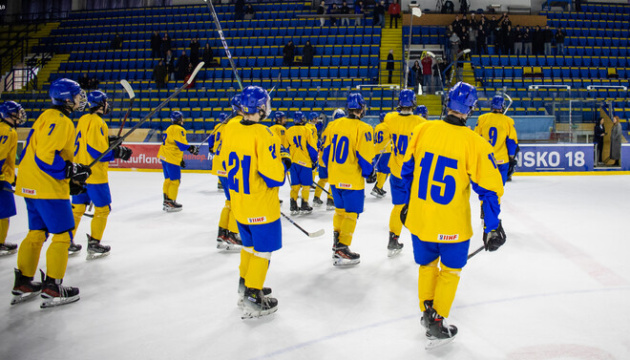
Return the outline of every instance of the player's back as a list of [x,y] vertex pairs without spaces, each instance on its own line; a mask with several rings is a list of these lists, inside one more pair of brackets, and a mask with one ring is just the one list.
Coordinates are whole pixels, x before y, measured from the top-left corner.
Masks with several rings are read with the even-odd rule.
[[392,156],[390,157],[389,164],[392,176],[399,178],[401,177],[400,173],[402,166],[405,153],[414,128],[418,125],[427,121],[420,116],[409,114],[401,114],[395,111],[388,113],[385,117],[384,122],[389,128],[392,141]]
[[508,116],[498,113],[487,113],[479,116],[475,132],[480,135],[493,146],[496,160],[499,165],[508,163],[509,161],[508,147],[511,146],[509,142],[516,143],[516,132],[514,128],[514,121]]
[[305,125],[294,125],[287,130],[286,135],[286,140],[287,140],[292,161],[297,164],[306,167],[311,167],[313,163],[313,159],[317,159],[317,148],[316,139],[312,137],[312,131]]
[[286,132],[287,130],[285,126],[279,124],[275,124],[270,127],[270,128],[273,133],[279,138],[280,143],[283,148],[288,149],[289,145],[286,136]]
[[389,128],[386,123],[383,122],[376,125],[374,129],[374,134],[373,138],[375,147],[375,151],[377,154],[383,151],[383,153],[390,153],[392,148],[391,143],[391,136]]
[[0,122],[0,182],[5,181],[11,183],[14,181],[15,167],[15,159],[17,144],[17,133],[13,127],[4,122]]
[[370,174],[363,174],[362,165],[371,164],[374,156],[374,146],[372,140],[372,127],[358,119],[354,119],[343,117],[330,123],[325,131],[327,135],[326,143],[323,147],[327,148],[328,158],[327,165],[330,184],[335,186],[340,189],[344,189],[359,190],[364,189],[364,176]]
[[[77,124],[76,131],[74,162],[79,163],[84,165],[88,165],[104,151],[109,147],[108,135],[109,130],[107,125],[103,119],[96,114],[85,114],[79,120]],[[100,161],[91,168],[92,172],[86,183],[91,184],[99,184],[108,182],[108,171],[109,165],[107,161]],[[109,160],[113,159],[113,154],[109,154]]]
[[186,131],[182,126],[175,124],[170,125],[162,136],[163,140],[158,152],[158,158],[168,163],[179,166],[183,158],[183,150],[180,148],[187,144],[186,135]]

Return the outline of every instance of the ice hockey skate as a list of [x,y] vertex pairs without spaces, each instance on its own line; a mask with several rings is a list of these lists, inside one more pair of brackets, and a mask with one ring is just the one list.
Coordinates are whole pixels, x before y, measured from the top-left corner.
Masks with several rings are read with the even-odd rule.
[[242,246],[242,240],[241,240],[239,235],[233,232],[228,231],[228,233],[223,243],[223,245],[222,249],[227,252],[238,252],[241,250]]
[[388,257],[393,257],[397,255],[401,252],[404,245],[404,244],[398,242],[399,236],[394,234],[395,233],[391,232],[389,234],[389,242],[387,247],[388,251]]
[[360,263],[360,255],[351,251],[348,246],[336,241],[333,250],[333,265],[341,267],[348,266],[352,266],[356,265]]
[[178,212],[182,210],[182,205],[173,200],[166,198],[163,203],[163,211],[170,212]]
[[11,305],[14,305],[28,301],[40,295],[42,286],[40,282],[32,282],[33,278],[22,275],[21,271],[17,269],[14,269],[15,277],[14,288],[13,286],[12,293],[14,296],[11,301]]
[[308,215],[312,213],[313,209],[308,203],[307,201],[303,200],[302,200],[300,209],[299,213],[302,215]]
[[72,240],[68,249],[68,255],[71,256],[78,254],[81,250],[82,249],[82,245],[74,243]]
[[[239,278],[238,293],[238,299],[237,306],[242,310],[244,306],[244,296],[246,288],[245,283],[245,279],[241,277]],[[272,293],[272,289],[267,287],[263,287],[262,292],[264,296],[268,296]]]
[[293,199],[291,199],[290,202],[290,214],[293,215],[297,215],[301,212],[300,211],[297,205],[297,201]]
[[226,245],[226,243],[229,232],[227,229],[219,227],[219,228],[216,240],[217,242],[217,248],[220,249],[225,249]]
[[44,308],[48,308],[67,304],[75,302],[79,300],[79,288],[61,286],[63,279],[55,279],[45,276],[43,272],[41,272],[42,278],[42,289],[41,296],[44,300],[39,307]]
[[386,192],[383,190],[375,186],[374,187],[370,194],[378,198],[382,198],[385,196]]
[[314,197],[313,202],[313,206],[318,207],[319,207],[323,205],[323,201],[319,198],[318,197]]
[[422,325],[427,329],[426,336],[428,341],[425,347],[428,350],[443,346],[453,341],[457,333],[457,327],[451,325],[447,325],[444,318],[438,314],[432,306],[432,301],[425,301],[425,306],[426,310],[422,316]]
[[4,243],[0,244],[0,256],[5,256],[15,254],[17,251],[17,244],[7,243]]
[[106,245],[101,245],[99,240],[92,238],[88,233],[88,243],[87,252],[88,254],[86,258],[87,260],[91,260],[101,258],[110,255],[110,246]]
[[326,205],[326,210],[330,211],[335,209],[334,200],[328,197]]
[[244,293],[243,300],[244,303],[243,308],[243,313],[240,319],[247,319],[258,318],[272,314],[277,311],[278,302],[275,298],[264,296],[263,291],[258,289],[246,288]]

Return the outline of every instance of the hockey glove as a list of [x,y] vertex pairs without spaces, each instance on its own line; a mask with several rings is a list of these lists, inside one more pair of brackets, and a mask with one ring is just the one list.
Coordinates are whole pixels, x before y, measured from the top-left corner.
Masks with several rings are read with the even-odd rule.
[[370,176],[366,179],[366,181],[368,184],[372,184],[376,182],[377,180],[377,174],[375,170],[374,170]]
[[121,159],[125,161],[129,160],[132,154],[132,150],[129,148],[122,146],[118,146],[113,150],[114,152],[114,157],[118,159]]
[[73,163],[69,161],[66,161],[65,172],[65,176],[70,179],[80,184],[84,184],[89,176],[90,176],[92,172],[90,168],[86,165],[81,164],[77,163]]
[[292,162],[290,154],[287,152],[281,152],[281,158],[282,162],[285,167],[285,171],[288,171],[292,164]]
[[109,146],[110,146],[120,139],[120,136],[110,135],[109,137],[108,135]]
[[88,190],[87,189],[84,184],[79,184],[71,180],[69,183],[70,195],[76,196],[86,192]]
[[186,168],[186,164],[184,160],[182,160],[180,164],[181,169],[182,168]]
[[490,231],[492,232],[486,233],[484,232],[483,236],[484,246],[486,251],[496,251],[500,247],[506,242],[506,235],[502,226],[501,220],[497,228],[497,229]]
[[192,145],[188,147],[188,152],[194,155],[198,155],[199,153],[199,147],[197,146]]
[[516,164],[517,164],[517,160],[513,157],[510,157],[509,162],[508,175],[512,175],[514,173]]
[[404,204],[403,208],[401,210],[400,215],[400,219],[403,225],[405,225],[406,220],[408,212],[408,204]]

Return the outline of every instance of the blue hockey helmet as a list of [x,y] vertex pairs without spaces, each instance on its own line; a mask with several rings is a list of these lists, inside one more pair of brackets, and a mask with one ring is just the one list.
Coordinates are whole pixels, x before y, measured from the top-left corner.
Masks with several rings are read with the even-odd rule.
[[379,118],[379,122],[383,122],[387,113],[383,112],[381,114],[380,112]]
[[216,121],[219,122],[223,122],[227,119],[229,115],[226,113],[221,113],[217,116]]
[[416,105],[416,95],[413,90],[409,89],[402,89],[399,95],[399,98],[398,107],[415,107]]
[[347,116],[344,110],[340,108],[339,108],[334,111],[332,116],[333,118],[333,120],[335,120],[339,118]]
[[8,119],[12,119],[14,122],[14,126],[22,125],[26,122],[27,118],[26,112],[19,103],[12,101],[7,101],[0,105],[0,118],[7,120]]
[[182,112],[178,111],[173,111],[171,114],[171,120],[173,123],[177,123],[178,122],[183,123],[184,119],[184,116]]
[[309,119],[311,120],[315,120],[319,118],[319,113],[317,112],[311,112],[309,115]]
[[352,110],[360,110],[366,108],[367,104],[364,99],[360,93],[350,93],[347,98],[347,109]]
[[491,103],[491,109],[496,110],[503,110],[505,100],[503,96],[501,95],[495,95],[492,100]]
[[280,123],[282,120],[282,119],[286,117],[286,114],[284,112],[280,111],[276,111],[274,114],[274,120],[276,123]]
[[[63,78],[55,81],[50,85],[49,92],[53,105],[62,106],[68,106],[68,102],[72,103],[71,111],[83,111],[87,103],[87,98],[84,90],[82,90],[79,84],[71,79]],[[80,95],[79,104],[74,104],[74,99],[76,95]],[[74,107],[78,105],[78,107]]]
[[293,116],[293,120],[295,124],[300,124],[304,122],[305,118],[302,111],[296,111]]
[[267,91],[262,88],[258,86],[248,86],[242,91],[241,98],[241,107],[243,112],[247,114],[255,114],[262,110],[264,112],[264,116],[261,116],[261,120],[268,118],[271,112],[271,108],[270,97]]
[[95,108],[102,107],[104,114],[109,113],[108,99],[107,95],[103,92],[99,90],[96,90],[91,92],[87,96],[88,105],[90,109]]
[[428,115],[428,110],[426,106],[424,105],[418,105],[414,111],[414,115],[419,115],[426,119]]
[[478,99],[476,87],[464,82],[458,82],[449,90],[448,97],[447,108],[458,112],[467,115],[469,115],[472,111]]
[[241,93],[237,94],[230,100],[230,104],[234,112],[237,112],[242,111],[241,104]]

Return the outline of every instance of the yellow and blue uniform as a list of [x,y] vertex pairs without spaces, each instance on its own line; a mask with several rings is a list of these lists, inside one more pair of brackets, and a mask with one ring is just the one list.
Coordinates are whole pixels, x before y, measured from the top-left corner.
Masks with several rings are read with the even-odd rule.
[[391,151],[391,136],[388,125],[383,122],[376,125],[374,129],[373,140],[374,140],[375,152],[376,156],[375,161],[379,161],[376,165],[377,177],[376,188],[382,189],[388,174],[390,173],[389,162]]
[[229,189],[233,211],[237,222],[243,245],[241,252],[240,274],[245,280],[246,288],[262,289],[267,271],[270,253],[282,248],[282,233],[280,219],[280,206],[278,194],[279,187],[283,185],[286,170],[281,160],[279,140],[265,125],[244,120],[227,124],[223,133],[219,151],[222,166],[227,172],[227,184]]
[[372,127],[353,116],[339,118],[329,124],[324,132],[325,139],[323,157],[323,162],[328,171],[328,177],[332,192],[335,205],[335,214],[333,218],[333,229],[339,233],[339,242],[345,245],[350,246],[358,215],[363,212],[365,179],[373,173],[372,163],[374,156],[374,147],[372,139]]
[[395,111],[387,114],[383,122],[388,127],[392,141],[392,153],[388,163],[391,175],[390,180],[390,184],[393,207],[390,216],[389,227],[389,231],[398,237],[402,230],[402,223],[400,220],[400,213],[409,196],[401,178],[401,170],[403,163],[403,159],[406,153],[414,128],[420,124],[426,122],[426,119],[416,115],[408,114],[401,114]]
[[[318,199],[321,195],[325,186],[328,181],[328,171],[323,161],[323,145],[326,141],[327,132],[324,130],[322,133],[321,141],[321,145],[318,152],[318,158],[317,162],[318,166],[318,171],[319,179],[317,183],[318,187],[315,190],[314,197]],[[327,195],[327,199],[333,199],[332,195],[332,191],[330,191],[330,185],[329,187],[329,191]]]
[[[92,202],[95,207],[94,216],[91,223],[91,237],[98,240],[102,238],[111,209],[111,194],[108,181],[108,175],[109,161],[114,160],[114,154],[111,150],[97,163],[92,168],[92,173],[86,182],[86,192],[72,197],[73,210],[75,225],[74,236],[87,206]],[[100,115],[95,113],[84,115],[79,119],[76,130],[74,158],[74,162],[86,165],[90,164],[109,148],[108,134],[109,130],[107,125]]]
[[475,132],[480,135],[493,146],[495,158],[503,180],[503,185],[507,181],[510,157],[516,156],[515,155],[518,142],[517,137],[517,133],[514,127],[514,120],[504,114],[491,112],[480,116],[475,127]]
[[183,151],[187,150],[189,147],[186,137],[186,131],[181,125],[173,124],[167,128],[166,132],[162,135],[163,141],[159,149],[157,157],[161,160],[165,179],[163,186],[163,192],[170,200],[176,200],[181,177],[181,163],[183,159]]
[[9,227],[9,218],[16,215],[17,211],[13,194],[10,190],[12,184],[15,180],[15,163],[17,147],[17,133],[13,127],[4,121],[0,121],[0,244],[5,243]]
[[52,278],[59,279],[63,278],[67,264],[67,253],[74,227],[73,213],[69,199],[69,181],[66,177],[65,164],[73,160],[74,150],[75,127],[70,118],[57,108],[51,108],[42,113],[31,128],[19,167],[19,174],[16,185],[16,194],[24,197],[27,206],[29,225],[29,232],[19,248],[18,255],[18,267],[24,276],[33,277],[36,271],[41,248],[49,233],[53,233],[52,242],[47,251],[47,275]]
[[[424,300],[435,300],[433,305],[437,313],[447,318],[458,286],[460,269],[466,264],[469,245],[469,240],[472,236],[471,215],[469,199],[471,186],[484,204],[486,227],[486,232],[496,229],[499,223],[498,216],[500,211],[499,200],[503,193],[503,186],[500,175],[494,160],[492,147],[479,136],[449,115],[442,121],[426,122],[414,128],[405,157],[401,175],[409,194],[406,226],[412,234],[415,261],[421,266],[419,272],[419,295],[421,310],[425,311]],[[438,270],[438,257],[443,270]]]
[[291,184],[291,199],[296,200],[301,186],[302,188],[302,200],[307,202],[309,197],[310,187],[313,182],[313,164],[316,163],[318,154],[316,137],[313,136],[313,132],[306,125],[296,124],[288,129],[286,133],[286,137],[289,144],[289,151],[291,156],[292,164],[290,168]]
[[288,151],[289,147],[289,145],[286,134],[287,130],[285,126],[279,124],[275,124],[270,127],[270,128],[273,133],[278,137],[281,145],[285,150],[286,151]]

